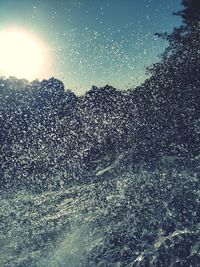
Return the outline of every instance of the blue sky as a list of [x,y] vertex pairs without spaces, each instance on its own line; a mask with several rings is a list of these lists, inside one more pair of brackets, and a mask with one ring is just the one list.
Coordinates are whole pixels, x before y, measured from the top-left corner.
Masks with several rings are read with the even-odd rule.
[[180,0],[73,0],[45,0],[41,1],[23,0],[0,0],[0,30],[12,25],[25,28],[47,43],[51,49],[51,56],[54,62],[54,66],[51,75],[64,81],[66,88],[69,88],[80,94],[89,89],[93,85],[102,86],[106,84],[110,84],[120,89],[126,89],[138,85],[146,78],[145,73],[145,67],[159,60],[158,56],[163,50],[167,43],[153,36],[155,32],[172,31],[173,28],[181,23],[180,18],[171,15],[172,13],[181,9]]

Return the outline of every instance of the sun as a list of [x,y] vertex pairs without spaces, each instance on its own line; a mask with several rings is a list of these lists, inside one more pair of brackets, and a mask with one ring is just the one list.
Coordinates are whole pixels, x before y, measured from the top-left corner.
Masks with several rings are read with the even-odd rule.
[[17,78],[24,78],[30,80],[34,79],[39,77],[42,72],[45,65],[45,61],[47,61],[46,48],[44,44],[35,37],[29,33],[23,30],[19,29],[7,29],[7,30],[0,32],[0,76],[14,76]]

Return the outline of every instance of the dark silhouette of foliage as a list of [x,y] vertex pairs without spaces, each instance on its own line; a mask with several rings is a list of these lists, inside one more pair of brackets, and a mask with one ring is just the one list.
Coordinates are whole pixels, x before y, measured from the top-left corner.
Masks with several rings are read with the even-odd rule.
[[151,77],[139,88],[132,94],[140,98],[141,107],[140,108],[145,124],[145,129],[148,129],[148,133],[154,141],[155,145],[160,141],[160,148],[156,145],[154,151],[162,150],[166,148],[171,153],[171,147],[176,153],[185,151],[188,154],[198,154],[199,140],[200,136],[195,129],[195,125],[198,123],[200,110],[199,100],[200,94],[200,16],[200,6],[198,1],[194,0],[182,1],[184,8],[182,12],[175,13],[183,18],[183,24],[177,28],[170,34],[157,34],[162,38],[167,40],[169,44],[162,56],[161,61],[148,68]]
[[[105,168],[111,164],[122,154],[128,156],[127,164],[134,164],[142,160],[148,160],[165,155],[196,156],[200,153],[199,149],[200,141],[199,121],[200,107],[199,103],[200,91],[200,8],[197,0],[183,1],[184,9],[176,14],[183,18],[183,24],[170,34],[166,33],[159,35],[168,41],[169,45],[163,54],[160,62],[153,65],[148,70],[151,74],[150,78],[138,88],[122,92],[108,85],[103,88],[92,87],[85,95],[78,97],[69,90],[65,90],[62,82],[54,78],[48,80],[28,82],[24,80],[19,80],[12,77],[8,79],[0,78],[0,122],[1,130],[0,135],[1,187],[13,185],[28,186],[38,184],[41,189],[49,186],[49,177],[60,172],[60,179],[66,183],[75,178],[96,174],[97,168]],[[59,184],[60,180],[52,182],[55,187]]]
[[[103,88],[93,88],[83,96],[78,97],[69,90],[64,91],[63,83],[53,78],[39,82],[38,80],[31,83],[13,78],[9,79],[0,79],[1,89],[0,95],[1,97],[1,154],[2,172],[1,187],[19,186],[38,187],[42,189],[49,186],[49,177],[56,173],[63,173],[61,179],[67,183],[71,177],[86,174],[91,171],[95,173],[99,160],[102,160],[101,164],[102,168],[109,164],[125,149],[129,147],[135,135],[137,126],[137,113],[135,107],[131,102],[127,93],[120,92],[110,86],[106,86]],[[16,177],[15,182],[12,177]],[[46,176],[41,179],[42,175]]]

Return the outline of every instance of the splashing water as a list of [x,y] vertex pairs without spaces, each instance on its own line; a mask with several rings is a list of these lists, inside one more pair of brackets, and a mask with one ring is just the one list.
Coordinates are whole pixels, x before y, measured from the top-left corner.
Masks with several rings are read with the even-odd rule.
[[0,243],[1,247],[0,260],[0,266],[5,267],[50,267],[129,266],[143,266],[147,263],[151,266],[173,266],[174,261],[183,265],[189,262],[193,264],[199,260],[199,210],[200,196],[199,192],[198,163],[192,165],[184,162],[178,164],[165,159],[159,162],[153,167],[149,168],[143,166],[139,169],[123,175],[94,183],[73,186],[59,191],[36,194],[24,191],[16,193],[2,194],[0,201],[1,208],[0,215]]

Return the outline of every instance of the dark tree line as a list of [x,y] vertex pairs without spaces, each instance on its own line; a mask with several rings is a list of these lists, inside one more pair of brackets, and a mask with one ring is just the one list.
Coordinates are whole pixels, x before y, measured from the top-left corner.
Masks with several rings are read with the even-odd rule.
[[[169,45],[161,57],[161,61],[148,68],[151,77],[140,86],[133,90],[119,91],[109,85],[102,88],[94,87],[82,96],[78,97],[70,90],[65,90],[62,82],[53,78],[49,80],[37,81],[30,83],[24,80],[18,80],[14,78],[0,78],[0,139],[1,187],[11,187],[15,185],[32,185],[36,184],[48,186],[50,177],[61,177],[66,183],[70,180],[89,174],[95,174],[96,168],[104,168],[110,164],[122,153],[130,152],[129,157],[132,164],[141,160],[147,160],[166,155],[170,155],[196,157],[200,152],[200,33],[200,5],[198,0],[182,0],[184,9],[175,14],[182,17],[183,23],[171,33],[157,34],[168,41]],[[54,179],[50,184],[60,183]]]
[[[37,184],[45,186],[49,186],[49,178],[59,176],[67,182],[71,178],[90,173],[95,173],[96,168],[101,165],[102,168],[109,164],[124,150],[129,147],[136,133],[135,129],[137,126],[137,113],[135,108],[135,104],[130,101],[127,92],[121,92],[109,86],[102,88],[98,88],[94,87],[83,96],[79,97],[69,90],[65,91],[62,83],[56,79],[44,80],[40,82],[35,81],[31,83],[13,78],[7,79],[0,79],[1,115],[0,119],[1,127],[0,137],[1,143],[1,186],[28,185],[28,186]],[[57,183],[56,179],[52,183]]]
[[184,9],[174,15],[182,16],[183,24],[171,33],[157,34],[162,38],[166,39],[169,43],[169,45],[161,57],[161,61],[148,68],[148,72],[151,74],[151,78],[147,80],[142,86],[136,89],[133,93],[138,100],[142,103],[141,109],[144,125],[143,131],[146,132],[155,143],[160,142],[160,147],[161,151],[169,150],[170,154],[174,148],[175,153],[186,151],[186,154],[199,154],[199,134],[197,130],[199,126],[200,98],[200,20],[200,4],[198,0],[186,0],[182,2]]

